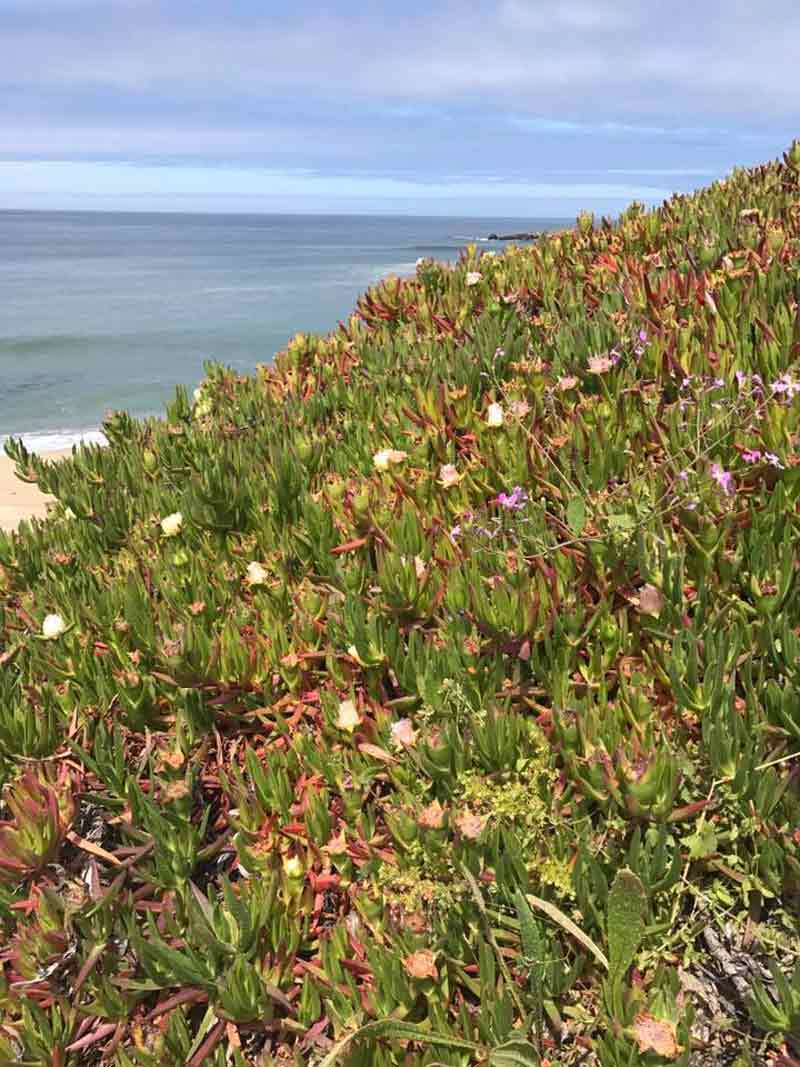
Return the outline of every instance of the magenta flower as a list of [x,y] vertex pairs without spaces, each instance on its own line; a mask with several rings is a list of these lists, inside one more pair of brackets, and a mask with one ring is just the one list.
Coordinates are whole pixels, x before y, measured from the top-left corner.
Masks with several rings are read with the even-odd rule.
[[643,329],[639,331],[638,337],[640,342],[645,343],[647,342],[648,336],[645,330]]
[[748,450],[742,453],[742,459],[745,463],[752,464],[758,462],[761,458],[761,452],[757,450]]
[[526,504],[528,500],[528,495],[520,486],[515,486],[511,494],[501,493],[497,496],[496,501],[502,507],[508,510],[521,510]]
[[736,491],[731,473],[726,471],[718,464],[713,464],[711,468],[711,476],[722,489],[726,496],[732,496]]

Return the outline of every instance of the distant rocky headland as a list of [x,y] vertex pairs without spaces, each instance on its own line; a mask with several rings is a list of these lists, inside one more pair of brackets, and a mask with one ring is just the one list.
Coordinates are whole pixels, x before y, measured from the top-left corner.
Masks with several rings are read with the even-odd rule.
[[506,241],[518,240],[529,241],[536,240],[543,236],[544,231],[540,232],[525,232],[509,234],[503,234],[491,233],[487,235],[487,240]]

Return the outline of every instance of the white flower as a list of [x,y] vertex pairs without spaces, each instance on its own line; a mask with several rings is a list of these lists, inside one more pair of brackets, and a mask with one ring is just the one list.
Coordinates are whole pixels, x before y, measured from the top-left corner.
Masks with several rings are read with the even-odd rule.
[[44,638],[50,640],[57,640],[66,630],[66,624],[62,617],[58,614],[48,614],[43,621],[42,628],[42,633]]
[[167,537],[173,537],[178,535],[182,529],[183,521],[182,512],[176,512],[164,517],[161,521],[161,527],[163,534]]
[[201,386],[194,389],[193,394],[193,399],[195,403],[199,403],[203,396],[203,390]]
[[260,562],[254,561],[248,565],[245,581],[247,585],[251,586],[264,585],[268,580],[269,576],[268,572]]
[[375,468],[380,471],[388,470],[391,465],[403,462],[407,457],[407,453],[398,450],[390,449],[385,449],[374,454],[373,461]]
[[493,403],[488,406],[486,417],[486,422],[489,427],[499,427],[503,425],[504,419],[504,414],[502,406],[498,403]]
[[417,269],[424,265],[426,261],[425,257],[421,257],[416,260],[416,264],[415,265]]
[[472,287],[480,284],[482,277],[481,273],[476,271],[467,272],[465,283],[467,287]]

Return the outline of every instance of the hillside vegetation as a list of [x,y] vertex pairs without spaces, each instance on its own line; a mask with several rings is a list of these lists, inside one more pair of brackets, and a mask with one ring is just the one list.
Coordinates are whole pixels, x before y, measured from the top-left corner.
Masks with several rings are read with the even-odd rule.
[[800,1050],[800,940],[800,602],[797,591],[800,478],[800,143],[784,157],[648,211],[634,203],[615,224],[583,214],[574,228],[496,257],[469,247],[455,268],[421,260],[414,277],[384,281],[364,295],[351,319],[325,338],[297,335],[275,361],[247,379],[214,365],[192,401],[179,389],[163,420],[108,417],[109,448],[86,447],[54,465],[7,444],[21,474],[58,498],[52,515],[0,540],[0,1065],[155,1067],[293,1064],[402,1065],[664,1064],[761,1062],[772,1047],[788,1066]]

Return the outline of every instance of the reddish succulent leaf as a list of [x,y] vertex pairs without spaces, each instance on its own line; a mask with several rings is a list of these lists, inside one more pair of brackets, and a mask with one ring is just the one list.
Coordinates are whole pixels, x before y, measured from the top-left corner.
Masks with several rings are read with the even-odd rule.
[[638,1014],[635,1020],[633,1028],[633,1034],[639,1047],[640,1052],[652,1051],[665,1058],[672,1059],[676,1058],[682,1050],[677,1041],[676,1027],[674,1023],[668,1020],[658,1019],[647,1012]]
[[438,973],[435,963],[435,955],[430,949],[423,949],[415,952],[406,957],[403,962],[406,972],[412,977],[420,979],[427,978],[435,979],[438,978]]
[[423,809],[418,818],[418,823],[422,828],[433,829],[439,828],[443,825],[445,812],[438,800],[434,800],[430,805]]

